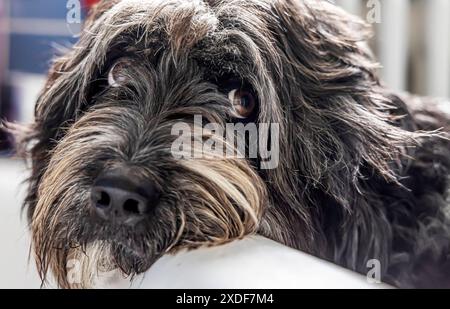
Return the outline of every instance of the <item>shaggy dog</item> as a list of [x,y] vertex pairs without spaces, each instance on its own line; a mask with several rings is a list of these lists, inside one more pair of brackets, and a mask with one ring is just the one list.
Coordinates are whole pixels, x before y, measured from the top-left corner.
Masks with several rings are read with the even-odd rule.
[[[46,85],[37,103],[35,122],[23,142],[31,153],[32,173],[26,204],[31,228],[35,258],[43,281],[50,270],[61,287],[87,287],[94,284],[97,273],[117,269],[130,276],[145,272],[162,255],[196,247],[218,245],[256,233],[365,274],[369,260],[380,261],[382,280],[400,287],[450,287],[450,216],[449,185],[450,159],[448,103],[393,93],[378,80],[377,67],[366,44],[369,32],[365,24],[326,1],[312,0],[111,0],[103,0],[91,11],[79,41],[67,54],[55,60]],[[279,166],[273,169],[260,169],[260,158],[244,159],[237,157],[217,158],[213,153],[193,160],[174,157],[171,150],[174,139],[171,128],[180,121],[194,126],[194,115],[202,115],[204,123],[266,123],[279,125]],[[82,281],[74,283],[69,280],[67,267],[74,258],[81,262]]]

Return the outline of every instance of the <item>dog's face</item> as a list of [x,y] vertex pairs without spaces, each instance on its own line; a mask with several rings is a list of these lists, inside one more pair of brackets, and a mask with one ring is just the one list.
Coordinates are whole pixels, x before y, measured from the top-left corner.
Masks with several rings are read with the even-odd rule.
[[[97,270],[121,269],[126,275],[140,273],[148,269],[161,255],[185,248],[219,244],[258,232],[293,246],[308,249],[314,237],[312,209],[302,206],[314,195],[306,190],[320,188],[339,201],[340,182],[335,178],[354,176],[363,160],[390,177],[384,160],[392,150],[386,136],[378,133],[389,127],[380,107],[385,102],[375,94],[356,100],[357,95],[378,86],[368,52],[358,44],[364,39],[362,25],[324,1],[287,1],[254,0],[250,1],[124,0],[101,2],[91,13],[78,44],[64,56],[56,60],[37,106],[32,149],[33,173],[27,202],[37,262],[43,278],[50,268],[61,286],[74,286],[67,278],[67,263],[74,258],[82,262],[83,280],[74,284],[89,285]],[[194,128],[194,115],[202,115],[204,123],[274,123],[280,126],[279,146],[280,164],[272,170],[259,170],[260,158],[217,157],[217,153],[204,153],[202,158],[187,159],[173,156],[173,125],[182,122]],[[369,118],[378,125],[366,130],[360,123]],[[359,136],[365,136],[371,143],[361,150]],[[400,140],[403,136],[391,128],[391,138]],[[343,147],[342,138],[347,138],[348,149]],[[360,86],[357,90],[352,86],[357,80]],[[359,153],[354,157],[353,146]]]

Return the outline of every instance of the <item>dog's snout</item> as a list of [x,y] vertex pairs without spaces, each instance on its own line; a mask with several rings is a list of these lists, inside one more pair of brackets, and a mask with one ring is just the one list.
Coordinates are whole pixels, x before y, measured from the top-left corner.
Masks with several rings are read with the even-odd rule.
[[120,223],[133,224],[143,218],[149,211],[149,200],[141,195],[123,189],[105,186],[95,186],[93,189],[93,203],[97,214],[104,219],[109,220],[115,220]]
[[92,187],[91,196],[93,210],[96,215],[105,220],[118,224],[133,226],[137,223],[146,218],[157,205],[159,201],[160,194],[155,185],[149,181],[137,181],[130,172],[113,171],[99,176]]

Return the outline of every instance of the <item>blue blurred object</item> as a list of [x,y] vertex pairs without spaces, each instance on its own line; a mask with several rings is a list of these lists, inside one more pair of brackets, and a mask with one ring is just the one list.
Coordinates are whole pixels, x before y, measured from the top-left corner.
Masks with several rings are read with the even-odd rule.
[[56,53],[55,45],[69,46],[76,42],[75,33],[66,20],[67,15],[69,11],[67,7],[67,1],[57,0],[10,0],[9,15],[10,19],[9,70],[31,73],[45,74],[53,57]]
[[23,72],[39,74],[46,74],[52,59],[56,55],[57,51],[54,45],[69,46],[77,40],[68,36],[50,36],[27,34],[11,34],[10,39],[10,51],[9,70]]
[[67,1],[63,0],[14,0],[10,2],[10,14],[11,18],[29,18],[52,19],[65,19],[67,12]]

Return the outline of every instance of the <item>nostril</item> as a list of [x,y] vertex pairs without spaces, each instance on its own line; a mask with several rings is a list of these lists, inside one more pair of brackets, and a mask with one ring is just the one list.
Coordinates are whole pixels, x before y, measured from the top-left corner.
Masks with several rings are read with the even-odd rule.
[[104,208],[109,207],[109,206],[111,202],[111,198],[109,194],[103,191],[102,190],[99,194],[97,201],[97,205],[98,207],[102,207]]
[[125,212],[130,214],[141,215],[142,213],[139,206],[140,202],[134,199],[129,199],[127,200],[126,200],[123,206],[123,208]]

